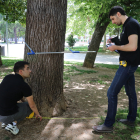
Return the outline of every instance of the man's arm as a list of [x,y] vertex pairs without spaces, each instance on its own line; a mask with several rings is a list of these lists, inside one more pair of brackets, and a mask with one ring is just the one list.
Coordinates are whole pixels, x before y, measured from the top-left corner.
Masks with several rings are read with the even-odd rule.
[[106,49],[109,49],[111,51],[117,50],[126,51],[136,51],[137,50],[138,40],[138,35],[134,34],[132,35],[131,35],[128,37],[129,43],[125,45],[120,46],[114,45],[111,46]]
[[41,122],[42,118],[39,113],[35,103],[33,99],[33,95],[32,95],[28,97],[26,97],[26,98],[28,102],[29,106],[31,109],[36,115],[36,117],[39,117]]

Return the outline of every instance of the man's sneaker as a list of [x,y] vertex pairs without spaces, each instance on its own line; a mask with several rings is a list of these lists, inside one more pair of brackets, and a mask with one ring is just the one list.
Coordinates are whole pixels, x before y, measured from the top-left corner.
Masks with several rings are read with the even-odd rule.
[[19,131],[19,129],[17,128],[18,127],[11,124],[9,124],[4,128],[7,130],[11,132],[12,134],[17,135]]
[[6,126],[5,122],[4,124],[3,122],[1,125],[2,128],[5,128]]
[[133,127],[135,126],[135,122],[133,121],[129,121],[126,119],[121,119],[117,121],[120,122],[126,125]]
[[95,132],[99,132],[102,133],[103,132],[108,133],[113,131],[113,127],[106,127],[103,123],[102,125],[94,126],[92,127]]

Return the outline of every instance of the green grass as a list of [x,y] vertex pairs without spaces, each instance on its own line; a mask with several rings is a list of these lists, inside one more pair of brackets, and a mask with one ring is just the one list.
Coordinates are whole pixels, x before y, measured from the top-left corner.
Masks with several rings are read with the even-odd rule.
[[2,57],[2,60],[3,66],[8,67],[6,66],[10,67],[8,66],[14,66],[14,64],[18,61],[23,61],[23,59],[14,58],[6,57]]
[[[76,51],[88,51],[88,47],[86,46],[79,46],[75,47],[71,48],[73,47],[69,47],[71,50]],[[98,53],[105,53],[110,54],[108,53],[113,54],[117,54],[115,52],[111,52],[108,50],[103,50],[103,48],[101,44],[98,51]],[[69,51],[69,50],[66,46],[65,51]]]
[[97,67],[103,67],[111,69],[118,69],[119,67],[119,65],[106,64],[96,64]]
[[81,66],[83,65],[83,62],[79,62],[71,61],[64,61],[64,64],[71,64]]
[[[77,47],[72,47],[74,48],[70,47],[69,47],[71,50],[76,51],[88,51],[88,47],[86,46],[81,46]],[[65,48],[65,51],[69,51],[69,49],[67,48]]]
[[[76,51],[88,51],[88,47],[86,46],[80,46],[76,47],[72,47],[74,48],[70,47],[69,47],[71,50]],[[105,51],[100,47],[98,51],[99,52],[107,52]],[[65,51],[69,51],[69,49],[67,48],[65,48]]]
[[104,84],[108,84],[104,81],[100,80],[93,80],[89,81],[90,85],[92,83]]
[[106,75],[101,75],[98,77],[103,78],[110,78],[110,76]]
[[74,63],[66,62],[64,65],[64,74],[63,72],[64,85],[68,84],[70,80],[70,76],[81,75],[87,73],[88,74],[92,73],[96,73],[98,71],[90,70],[82,70],[77,68],[76,65],[80,65],[81,67],[81,63],[75,63],[75,66],[74,64],[73,66]]
[[[140,106],[137,110],[137,117],[135,123],[135,127],[130,127],[123,124],[117,121],[117,120],[121,118],[121,119],[125,119],[127,118],[128,110],[129,109],[124,108],[126,109],[121,109],[119,108],[117,112],[116,119],[115,117],[116,121],[114,125],[114,129],[113,133],[108,134],[108,137],[110,137],[110,139],[117,140],[134,140],[138,139],[139,140],[140,136]],[[99,124],[103,124],[104,123],[105,117],[101,116],[100,117],[101,120]],[[105,112],[107,112],[106,110]]]

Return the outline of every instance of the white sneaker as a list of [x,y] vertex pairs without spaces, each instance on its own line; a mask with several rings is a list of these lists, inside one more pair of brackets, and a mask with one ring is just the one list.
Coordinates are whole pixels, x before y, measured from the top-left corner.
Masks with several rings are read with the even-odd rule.
[[3,122],[1,125],[2,128],[5,128],[6,126],[5,122],[4,124]]
[[19,131],[19,129],[17,128],[18,127],[11,124],[9,124],[4,128],[7,130],[11,132],[12,134],[17,135]]

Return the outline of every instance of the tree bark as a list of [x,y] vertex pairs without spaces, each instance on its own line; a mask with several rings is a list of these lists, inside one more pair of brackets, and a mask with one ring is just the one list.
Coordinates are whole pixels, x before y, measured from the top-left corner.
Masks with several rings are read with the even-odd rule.
[[96,53],[87,53],[83,64],[83,67],[93,68],[95,60],[100,44],[100,43],[105,32],[106,28],[108,25],[110,21],[106,21],[106,20],[108,17],[108,15],[106,14],[103,15],[102,13],[99,17],[100,20],[97,22],[94,33],[92,37],[91,44],[90,42],[89,49],[87,50],[92,51],[96,51]]
[[103,46],[103,50],[106,50],[106,31],[104,34],[104,41]]
[[2,62],[1,55],[1,45],[0,47],[0,66],[2,66]]
[[[66,27],[66,20],[67,12],[66,14],[67,6],[67,0],[42,0],[28,0],[27,3],[27,8],[26,29],[26,33],[25,42],[31,47],[34,52],[60,52],[64,51],[64,47]],[[64,54],[46,54],[30,55],[26,55],[28,54],[26,53],[30,51],[26,46],[25,49],[25,55],[24,59],[30,63],[30,68],[31,66],[32,72],[31,76],[27,81],[30,86],[31,86],[35,102],[39,110],[43,116],[57,116],[66,110],[66,102],[63,93],[63,70],[64,58]]]

